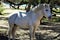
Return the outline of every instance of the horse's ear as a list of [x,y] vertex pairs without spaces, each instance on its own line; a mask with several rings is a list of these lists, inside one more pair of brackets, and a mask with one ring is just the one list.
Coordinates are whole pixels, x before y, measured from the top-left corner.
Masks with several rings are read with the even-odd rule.
[[45,6],[45,4],[42,5]]
[[45,3],[42,5],[45,7],[47,7],[47,4]]
[[46,6],[51,4],[48,4],[44,3],[43,6]]
[[49,3],[48,5],[50,6],[52,4]]

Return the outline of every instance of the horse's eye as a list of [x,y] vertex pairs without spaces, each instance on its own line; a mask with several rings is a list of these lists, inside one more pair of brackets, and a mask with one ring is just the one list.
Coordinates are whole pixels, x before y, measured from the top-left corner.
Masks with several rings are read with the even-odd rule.
[[47,9],[46,11],[48,11]]

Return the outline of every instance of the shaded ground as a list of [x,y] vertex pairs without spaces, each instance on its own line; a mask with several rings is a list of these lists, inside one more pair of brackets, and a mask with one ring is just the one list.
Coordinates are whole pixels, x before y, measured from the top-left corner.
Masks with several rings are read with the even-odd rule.
[[[39,40],[60,40],[60,22],[58,23],[50,23],[52,24],[46,22],[42,23],[39,27],[38,31],[36,31],[36,32],[35,36],[36,34],[36,39]],[[7,35],[8,27],[8,23],[6,19],[2,17],[2,19],[0,16],[0,40],[8,40]],[[15,35],[16,39],[17,40],[17,39],[24,40],[29,40],[29,31],[28,30],[24,30],[20,29],[16,31],[16,37]],[[45,25],[42,25],[43,24]]]

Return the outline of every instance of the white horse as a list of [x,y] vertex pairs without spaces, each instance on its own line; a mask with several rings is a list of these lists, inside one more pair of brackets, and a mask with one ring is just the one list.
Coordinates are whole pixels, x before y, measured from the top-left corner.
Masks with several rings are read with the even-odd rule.
[[[17,27],[23,28],[22,29],[26,29],[27,28],[29,29],[30,32],[30,40],[34,40],[34,37],[35,37],[35,32],[37,29],[40,23],[40,20],[42,19],[43,16],[45,16],[47,18],[50,19],[52,15],[50,10],[50,5],[49,4],[39,4],[38,6],[36,6],[30,10],[29,12],[27,12],[25,14],[24,13],[17,12],[17,13],[12,14],[8,19],[8,22],[10,27],[9,29],[8,35],[9,35],[9,38],[10,38],[10,35],[12,35],[13,40],[15,39],[14,37],[15,37],[15,31],[16,31]],[[22,14],[24,14],[24,16]],[[11,40],[9,39],[9,40]]]

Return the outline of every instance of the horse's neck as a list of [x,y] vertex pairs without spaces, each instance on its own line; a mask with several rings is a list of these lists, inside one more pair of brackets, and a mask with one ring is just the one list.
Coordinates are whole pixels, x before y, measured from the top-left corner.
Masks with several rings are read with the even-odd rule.
[[40,4],[37,5],[39,6],[34,7],[32,10],[37,16],[38,19],[40,20],[43,16],[43,6]]
[[[40,21],[43,16],[43,14],[41,14],[41,12],[39,11],[36,13],[34,11],[31,10],[31,11],[29,11],[27,14],[28,14],[29,17],[31,18],[33,18],[33,19],[36,18],[36,20],[39,20]],[[40,14],[39,14],[40,13]]]
[[34,12],[30,10],[31,11],[27,12],[27,16],[32,17],[33,14],[34,16]]
[[39,10],[36,14],[38,20],[41,20],[43,16],[43,13],[40,11]]

